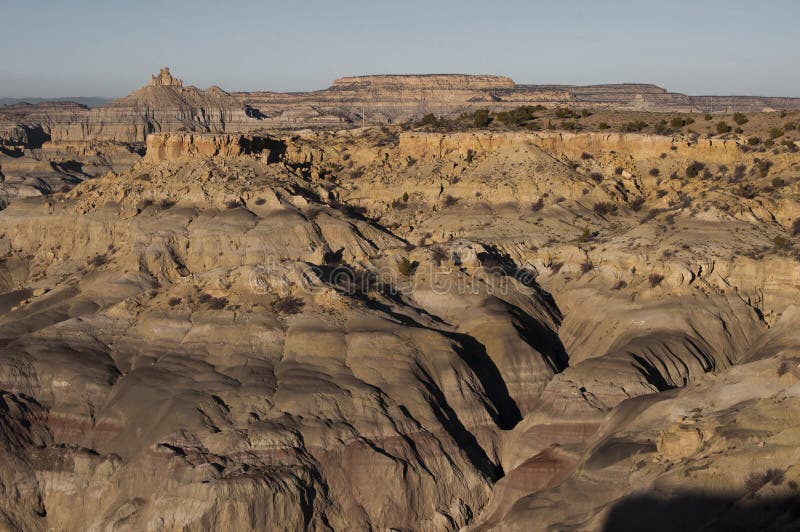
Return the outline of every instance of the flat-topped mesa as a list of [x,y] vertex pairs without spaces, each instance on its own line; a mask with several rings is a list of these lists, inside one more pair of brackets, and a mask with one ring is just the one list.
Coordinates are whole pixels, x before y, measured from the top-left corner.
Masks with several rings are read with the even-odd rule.
[[337,79],[333,82],[333,88],[364,88],[369,87],[378,88],[425,89],[456,90],[512,89],[516,86],[514,81],[509,77],[489,75],[437,74],[426,74],[424,75],[376,75],[345,77]]
[[172,76],[168,67],[163,67],[160,71],[158,75],[152,75],[149,84],[151,86],[168,86],[183,87],[183,81]]

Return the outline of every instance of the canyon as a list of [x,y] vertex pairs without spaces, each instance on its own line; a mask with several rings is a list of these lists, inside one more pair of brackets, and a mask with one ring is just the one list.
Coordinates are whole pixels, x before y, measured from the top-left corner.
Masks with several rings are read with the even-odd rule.
[[[338,79],[329,90],[303,94],[241,93],[186,87],[165,68],[140,90],[98,109],[64,103],[0,106],[0,442],[0,528],[7,530],[601,530],[796,529],[799,479],[797,437],[800,424],[800,160],[798,153],[798,99],[691,98],[646,85],[589,87],[523,86],[499,76],[366,76]],[[505,123],[499,114],[530,105],[524,123]],[[741,124],[741,132],[713,132],[719,121]],[[488,110],[488,125],[472,123],[477,110]],[[625,125],[645,117],[648,125],[631,132]],[[673,131],[655,133],[662,120]]]

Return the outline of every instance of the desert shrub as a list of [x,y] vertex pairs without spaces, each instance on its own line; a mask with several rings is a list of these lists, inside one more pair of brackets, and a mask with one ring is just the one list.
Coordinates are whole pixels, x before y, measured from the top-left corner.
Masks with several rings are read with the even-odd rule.
[[597,172],[594,172],[590,174],[590,179],[599,184],[603,181],[603,175]]
[[640,221],[643,224],[648,222],[656,218],[662,211],[659,209],[650,209]]
[[556,117],[561,119],[572,118],[576,116],[574,112],[567,108],[560,107],[555,109],[554,114]]
[[443,205],[446,207],[450,207],[455,205],[458,203],[459,199],[453,196],[448,194],[443,200]]
[[239,207],[241,203],[237,200],[230,200],[225,204],[228,209],[234,209]]
[[228,304],[227,298],[221,297],[209,297],[205,302],[210,309],[217,310],[221,310],[225,308]]
[[732,130],[731,126],[729,126],[726,122],[722,121],[716,124],[716,130],[718,134],[723,134],[731,132]]
[[292,296],[281,296],[283,297],[278,297],[272,302],[271,306],[276,313],[291,315],[297,314],[301,311],[305,303],[301,298]]
[[756,164],[755,168],[758,173],[761,177],[766,177],[771,169],[773,163],[771,161],[763,160],[759,160]]
[[582,109],[580,113],[581,117],[585,117],[584,118],[588,117],[592,115],[592,112],[588,109]]
[[534,212],[538,212],[544,208],[544,202],[543,198],[539,198],[537,201],[532,204],[531,208]]
[[797,218],[792,224],[791,230],[792,236],[796,236],[800,235],[800,218]]
[[670,122],[670,126],[674,128],[680,128],[684,127],[687,123],[685,119],[681,117],[674,117]]
[[660,175],[660,170],[657,168],[654,167],[650,169],[649,174],[650,176],[657,177]]
[[746,477],[744,486],[747,494],[753,496],[764,486],[770,481],[764,473],[751,473]]
[[491,119],[488,110],[482,109],[474,112],[473,118],[473,125],[478,128],[482,128],[486,127],[491,123]]
[[648,278],[648,280],[650,284],[650,286],[654,288],[658,286],[663,282],[664,278],[664,276],[660,274],[655,273],[651,273]]
[[589,242],[587,241],[593,240],[592,239],[594,235],[592,231],[587,227],[585,227],[583,231],[578,237],[578,241],[584,243]]
[[563,121],[560,125],[562,129],[569,131],[573,131],[579,129],[579,125],[574,121]]
[[580,266],[581,273],[585,274],[594,269],[594,265],[591,260],[587,258]]
[[599,216],[603,216],[609,213],[616,212],[617,206],[609,202],[596,202],[593,207],[594,212]]
[[255,204],[258,205],[264,205],[266,202],[267,201],[263,198],[258,198],[255,200]]
[[744,114],[740,112],[736,112],[733,116],[733,119],[736,124],[740,126],[743,125],[749,121]]
[[411,262],[407,257],[403,257],[397,264],[398,271],[401,275],[408,276],[414,273],[418,265],[417,261]]
[[170,307],[174,307],[178,305],[183,301],[180,297],[173,297],[168,300],[168,304]]
[[583,152],[581,155],[581,159],[585,160],[589,160],[593,159],[593,156],[590,154],[586,152]]
[[439,123],[439,119],[432,113],[428,113],[422,117],[418,123],[419,126],[437,126]]
[[695,161],[687,167],[685,172],[687,177],[692,178],[697,177],[699,173],[705,166],[704,164],[699,162]]
[[165,210],[170,208],[175,205],[176,202],[169,199],[163,199],[159,202],[158,206],[161,210]]
[[99,267],[105,265],[108,261],[108,257],[104,254],[99,254],[90,258],[87,262],[91,265],[95,267]]
[[603,130],[608,129],[611,127],[605,122],[601,122],[597,125],[598,129]]
[[674,131],[668,127],[667,128],[666,122],[662,120],[661,122],[657,123],[654,127],[654,132],[659,135],[666,135],[670,134]]
[[520,126],[535,118],[535,112],[544,109],[540,106],[521,106],[508,111],[503,111],[496,114],[496,119],[508,125]]
[[647,123],[641,120],[629,122],[624,124],[622,128],[623,132],[639,132],[646,128],[648,125]]
[[630,208],[635,212],[636,212],[640,211],[646,200],[642,197],[637,197],[630,202]]
[[737,195],[746,199],[751,199],[755,198],[758,194],[758,190],[752,183],[746,183],[748,184],[743,184],[733,191]]
[[627,287],[627,282],[623,280],[619,280],[612,288],[614,290],[620,290]]
[[785,479],[785,475],[784,471],[776,468],[770,468],[765,474],[766,477],[769,483],[773,485],[779,485],[783,483]]
[[789,243],[787,239],[781,235],[777,235],[779,236],[774,237],[773,241],[776,252],[777,251],[785,250],[789,247]]
[[771,182],[771,186],[774,188],[778,188],[782,187],[786,184],[784,180],[783,179],[779,177],[774,177]]
[[707,113],[704,115],[704,119],[707,121],[711,121],[713,117],[711,114]]
[[621,174],[625,171],[624,170],[623,168],[618,166],[614,170],[614,174],[617,175],[623,175]]
[[778,366],[776,371],[777,377],[781,377],[785,375],[789,372],[790,368],[789,362],[785,360],[782,360]]
[[747,144],[751,146],[753,146],[757,145],[761,143],[761,139],[756,136],[752,136],[747,139]]

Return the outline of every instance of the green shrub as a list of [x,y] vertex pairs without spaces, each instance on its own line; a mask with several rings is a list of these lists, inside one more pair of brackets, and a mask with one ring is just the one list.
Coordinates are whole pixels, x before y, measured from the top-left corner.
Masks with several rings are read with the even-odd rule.
[[784,236],[778,235],[773,240],[774,246],[776,251],[786,250],[789,246],[789,242]]
[[605,122],[600,122],[597,127],[601,130],[609,129],[611,127]]
[[622,128],[623,132],[639,132],[646,128],[648,125],[647,123],[641,120],[629,122],[624,124]]
[[432,113],[428,113],[422,117],[422,118],[418,123],[418,125],[423,126],[435,126],[439,124],[439,119]]
[[752,136],[747,139],[747,144],[751,146],[753,146],[757,145],[761,143],[761,139],[760,138],[756,136]]
[[723,134],[731,132],[732,128],[726,122],[722,121],[716,124],[716,130],[718,134]]
[[737,112],[733,114],[733,119],[736,124],[740,125],[740,126],[745,124],[749,121],[744,114],[740,112]]
[[671,127],[676,128],[681,128],[685,126],[686,125],[686,121],[681,117],[674,117],[670,122]]
[[475,112],[473,116],[473,125],[478,128],[482,128],[486,127],[491,123],[491,119],[488,110],[482,109]]

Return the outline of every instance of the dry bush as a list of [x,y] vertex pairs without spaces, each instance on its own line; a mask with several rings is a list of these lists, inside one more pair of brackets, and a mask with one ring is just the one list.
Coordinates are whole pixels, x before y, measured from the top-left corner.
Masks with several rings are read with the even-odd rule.
[[446,207],[450,207],[455,205],[458,203],[459,199],[453,196],[448,194],[444,199],[442,204]]
[[109,260],[105,254],[99,254],[92,257],[88,260],[88,264],[89,264],[95,267],[99,267],[106,264]]
[[304,302],[301,298],[292,296],[286,296],[282,297],[278,297],[272,302],[271,306],[277,313],[291,315],[298,314],[302,309],[304,305]]
[[648,278],[650,285],[654,288],[658,286],[663,282],[664,278],[664,276],[660,274],[652,273],[651,273]]

